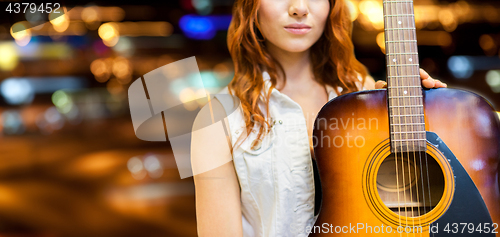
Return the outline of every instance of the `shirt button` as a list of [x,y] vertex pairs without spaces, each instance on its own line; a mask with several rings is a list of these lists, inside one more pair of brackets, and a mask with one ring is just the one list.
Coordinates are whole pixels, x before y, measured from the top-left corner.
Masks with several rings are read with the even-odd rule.
[[261,145],[262,143],[260,139],[256,140],[252,143],[252,150],[256,151],[260,149],[261,147]]
[[281,120],[279,120],[279,124],[283,124],[283,121]]

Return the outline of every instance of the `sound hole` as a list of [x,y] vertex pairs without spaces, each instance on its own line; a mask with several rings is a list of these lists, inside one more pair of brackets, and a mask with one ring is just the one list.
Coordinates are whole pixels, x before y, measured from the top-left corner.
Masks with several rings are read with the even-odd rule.
[[380,197],[384,204],[391,210],[397,214],[407,217],[415,217],[423,215],[431,210],[438,204],[442,197],[444,192],[444,176],[440,166],[433,157],[422,152],[407,152],[403,153],[392,154],[385,158],[380,167],[377,174],[377,190]]

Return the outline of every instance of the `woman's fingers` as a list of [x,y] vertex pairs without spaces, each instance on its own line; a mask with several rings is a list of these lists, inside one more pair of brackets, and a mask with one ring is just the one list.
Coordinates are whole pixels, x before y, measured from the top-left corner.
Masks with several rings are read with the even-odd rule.
[[385,88],[387,87],[387,83],[385,81],[379,80],[375,83],[375,89],[380,89]]
[[[439,80],[433,79],[425,70],[421,69],[420,68],[420,72],[421,82],[422,86],[426,88],[446,88],[447,86],[447,84],[442,82]],[[386,88],[387,86],[387,82],[380,80],[375,83],[375,89],[379,89]]]
[[434,79],[431,77],[429,75],[425,70],[421,69],[420,70],[420,74],[422,86],[423,86],[426,88],[443,88],[447,87],[447,84],[443,83],[439,80]]

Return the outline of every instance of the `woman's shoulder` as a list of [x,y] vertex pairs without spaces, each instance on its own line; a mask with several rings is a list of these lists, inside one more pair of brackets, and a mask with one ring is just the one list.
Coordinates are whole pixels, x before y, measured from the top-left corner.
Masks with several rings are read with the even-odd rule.
[[367,74],[365,78],[363,78],[361,74],[357,73],[357,76],[358,80],[356,83],[357,86],[359,90],[368,90],[375,89],[375,81],[371,75]]

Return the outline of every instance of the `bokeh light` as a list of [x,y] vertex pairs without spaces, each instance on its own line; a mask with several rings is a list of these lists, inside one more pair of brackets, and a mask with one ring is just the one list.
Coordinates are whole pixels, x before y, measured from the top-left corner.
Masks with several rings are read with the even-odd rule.
[[18,22],[14,24],[13,24],[10,30],[11,35],[15,40],[16,43],[20,46],[26,46],[30,41],[32,36],[31,31],[31,29],[29,29],[29,23],[27,22]]
[[66,10],[67,9],[63,8],[63,11],[59,11],[60,13],[51,12],[49,15],[49,19],[55,31],[59,32],[63,32],[67,30],[70,24],[70,21],[68,15],[66,14]]
[[6,71],[10,71],[14,69],[18,64],[19,62],[19,58],[18,53],[14,44],[12,43],[6,42],[4,43],[0,43],[0,56],[1,54],[0,61],[0,70]]
[[116,24],[112,23],[104,23],[99,27],[98,32],[99,35],[103,41],[104,44],[109,47],[116,45],[119,39],[119,30]]
[[6,102],[13,105],[24,104],[30,103],[34,98],[34,89],[30,82],[26,79],[20,78],[10,78],[1,82],[0,87],[0,91]]
[[487,72],[486,77],[486,81],[488,85],[489,85],[493,92],[498,93],[500,93],[500,70],[491,70]]

